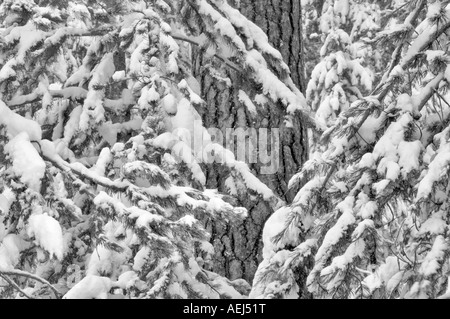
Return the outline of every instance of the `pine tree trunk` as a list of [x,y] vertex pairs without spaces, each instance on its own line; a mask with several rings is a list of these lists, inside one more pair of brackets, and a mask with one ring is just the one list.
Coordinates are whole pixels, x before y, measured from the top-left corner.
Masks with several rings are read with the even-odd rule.
[[[228,75],[231,80],[231,86],[219,82],[208,73],[199,71],[196,76],[202,87],[202,95],[206,102],[207,107],[199,111],[206,128],[220,128],[225,136],[227,128],[259,128],[279,129],[280,142],[277,150],[279,157],[279,170],[273,174],[262,174],[260,163],[248,164],[256,176],[286,202],[291,201],[296,191],[288,192],[287,185],[289,180],[298,170],[307,157],[307,138],[306,129],[299,118],[294,119],[294,128],[289,128],[284,125],[285,107],[280,103],[273,103],[260,110],[258,118],[252,118],[238,99],[238,90],[244,88],[246,92],[254,90],[251,83],[232,70]],[[248,218],[240,225],[231,224],[226,227],[207,225],[216,251],[213,270],[232,279],[243,278],[251,283],[258,266],[262,259],[262,230],[267,219],[274,212],[275,206],[259,197],[248,193],[238,197],[238,205],[248,208]],[[255,22],[268,34],[270,43],[281,52],[292,71],[291,77],[303,92],[304,86],[304,70],[301,58],[301,15],[300,0],[261,0],[255,1],[245,0],[236,5],[249,18]],[[226,171],[215,166],[208,169],[207,187],[224,191]],[[196,63],[198,71],[204,63],[202,54],[198,54]]]
[[260,27],[268,36],[271,44],[280,51],[285,61],[289,65],[291,72],[291,76],[295,84],[297,85],[301,92],[305,92],[306,86],[305,71],[303,57],[302,37],[301,0],[232,0],[231,3],[235,5],[244,15]]

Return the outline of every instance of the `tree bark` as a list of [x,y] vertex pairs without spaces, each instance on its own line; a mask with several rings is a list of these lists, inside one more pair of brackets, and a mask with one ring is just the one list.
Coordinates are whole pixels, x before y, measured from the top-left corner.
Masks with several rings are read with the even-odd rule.
[[303,58],[302,31],[302,16],[301,0],[232,0],[229,2],[239,9],[245,16],[256,24],[268,35],[269,41],[273,46],[281,52],[284,60],[290,68],[291,72],[291,77],[301,92],[305,92],[306,88],[305,70]]
[[[198,71],[195,75],[202,88],[202,96],[206,103],[206,108],[198,110],[206,128],[219,128],[226,137],[226,128],[256,128],[279,129],[280,142],[276,150],[279,161],[279,170],[273,174],[262,174],[263,165],[259,163],[249,164],[255,175],[282,199],[287,202],[291,201],[296,192],[288,190],[287,186],[290,179],[307,159],[307,131],[300,118],[295,118],[293,128],[284,126],[285,107],[280,103],[270,103],[260,109],[257,117],[252,117],[238,98],[239,89],[243,89],[247,92],[256,92],[249,80],[231,69],[228,74],[232,84],[228,86],[225,82],[221,83],[202,67],[207,63],[200,52],[194,62]],[[232,279],[243,278],[251,283],[258,266],[262,259],[262,231],[266,221],[276,208],[258,196],[248,193],[239,195],[237,204],[248,208],[248,217],[242,224],[222,226],[206,224],[207,228],[212,235],[211,239],[216,251],[213,263],[213,270]],[[281,52],[285,61],[291,67],[291,77],[303,93],[305,88],[304,67],[302,57],[301,32],[302,32],[300,0],[244,0],[231,2],[267,33],[271,44]],[[207,169],[207,187],[225,191],[225,181],[226,171],[215,166]]]

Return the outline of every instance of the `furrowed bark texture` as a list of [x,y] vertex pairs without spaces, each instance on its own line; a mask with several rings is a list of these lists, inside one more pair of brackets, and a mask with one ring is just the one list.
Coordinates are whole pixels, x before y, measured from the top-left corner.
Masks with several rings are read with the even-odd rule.
[[303,58],[302,35],[301,0],[232,0],[231,2],[248,18],[256,24],[268,35],[270,43],[281,52],[284,60],[289,66],[291,71],[291,76],[294,82],[303,93],[306,90],[305,73]]
[[[257,117],[251,115],[238,98],[239,89],[249,92],[257,92],[254,84],[233,70],[229,70],[228,76],[231,80],[231,85],[218,81],[208,72],[204,71],[206,63],[199,52],[194,63],[197,70],[196,77],[202,88],[202,96],[206,102],[206,108],[199,110],[206,128],[220,128],[228,142],[231,138],[226,136],[226,128],[256,128],[254,129],[267,128],[270,137],[270,129],[279,129],[279,145],[274,151],[278,153],[279,168],[275,174],[263,174],[261,163],[248,164],[256,176],[286,202],[290,202],[295,194],[295,190],[288,192],[287,185],[290,179],[298,170],[307,158],[307,133],[299,118],[294,119],[294,128],[288,128],[284,125],[285,107],[279,103],[271,103],[259,108]],[[242,224],[219,227],[215,225],[206,225],[211,233],[216,252],[213,270],[226,276],[231,279],[243,278],[251,283],[258,266],[262,259],[262,230],[267,219],[274,211],[274,206],[255,195],[248,193],[238,195],[238,204],[248,209],[248,217]],[[270,43],[280,51],[291,69],[291,76],[303,93],[304,86],[304,71],[301,51],[301,15],[300,0],[257,0],[259,1],[244,0],[239,3],[230,1],[268,34]],[[207,187],[225,190],[226,171],[217,167],[209,167],[207,175]]]

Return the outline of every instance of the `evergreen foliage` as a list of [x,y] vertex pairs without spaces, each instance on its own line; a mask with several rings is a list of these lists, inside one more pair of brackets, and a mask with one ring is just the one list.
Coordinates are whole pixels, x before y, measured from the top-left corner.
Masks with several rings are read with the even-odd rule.
[[[0,274],[3,285],[0,291],[1,298],[13,298],[22,295],[33,298],[107,298],[113,295],[135,298],[241,298],[249,294],[250,284],[240,279],[232,281],[211,271],[211,257],[214,251],[206,226],[212,222],[232,225],[246,216],[246,209],[233,205],[233,187],[230,183],[230,195],[206,188],[205,167],[213,163],[226,167],[236,190],[253,193],[276,205],[282,203],[271,190],[256,178],[245,163],[237,161],[232,153],[210,137],[195,108],[205,107],[200,85],[193,75],[192,49],[199,46],[212,62],[209,69],[226,77],[227,71],[239,72],[254,84],[253,92],[282,104],[293,114],[304,109],[304,98],[294,86],[279,52],[269,45],[263,32],[223,0],[149,1],[53,1],[7,0],[0,5],[0,154]],[[249,93],[248,100],[256,99]]]
[[[447,102],[448,78],[447,35],[450,15],[448,1],[423,1],[417,0],[398,5],[396,1],[383,8],[391,13],[382,30],[375,35],[372,42],[379,45],[380,57],[385,57],[383,49],[388,50],[394,45],[390,60],[372,91],[350,103],[322,135],[323,149],[309,160],[291,181],[291,186],[306,176],[310,177],[290,205],[277,211],[265,227],[265,242],[268,249],[255,279],[251,296],[269,297],[360,298],[445,298],[448,285],[449,259],[448,218],[448,152]],[[342,21],[342,17],[334,9],[333,18]]]

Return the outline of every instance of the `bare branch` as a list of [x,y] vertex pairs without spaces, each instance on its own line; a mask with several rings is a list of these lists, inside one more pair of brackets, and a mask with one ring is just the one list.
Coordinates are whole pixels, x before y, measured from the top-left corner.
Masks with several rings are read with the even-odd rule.
[[[214,56],[222,61],[228,66],[238,73],[242,71],[242,68],[228,59],[216,53],[215,52]],[[171,34],[171,37],[177,40],[187,42],[200,47],[203,46],[198,42],[190,38],[182,35],[176,34]]]
[[30,278],[40,282],[46,285],[54,292],[55,296],[55,297],[59,299],[61,295],[57,289],[46,280],[36,275],[23,271],[14,269],[15,270],[0,270],[0,275],[5,275],[12,276],[10,275],[19,276]]
[[0,273],[0,277],[1,277],[13,287],[26,297],[29,299],[35,299],[22,290],[16,283],[7,276]]

